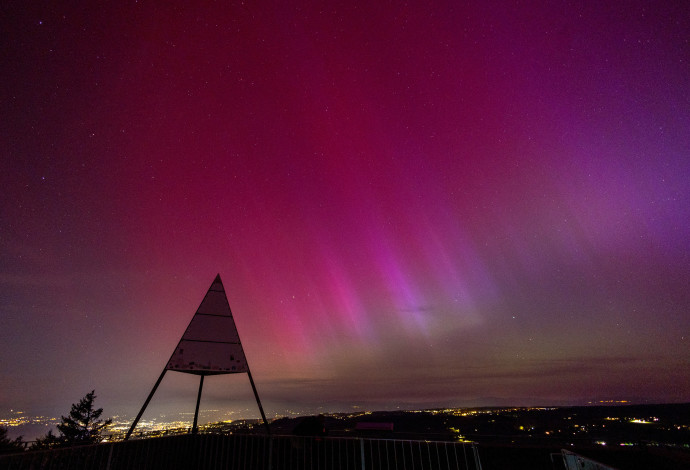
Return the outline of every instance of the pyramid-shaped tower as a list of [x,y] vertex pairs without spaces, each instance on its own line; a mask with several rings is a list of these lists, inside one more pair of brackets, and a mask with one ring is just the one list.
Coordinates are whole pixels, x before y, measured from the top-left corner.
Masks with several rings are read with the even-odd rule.
[[166,367],[169,370],[200,375],[212,375],[247,372],[248,368],[245,356],[221,279],[219,274],[217,275],[173,353]]
[[192,430],[194,434],[197,430],[197,421],[200,401],[205,376],[240,373],[247,373],[254,394],[266,429],[270,435],[270,430],[244,353],[220,275],[218,274],[206,294],[157,381],[126,435],[125,440],[129,438],[140,419],[167,371],[181,372],[200,376],[200,381]]

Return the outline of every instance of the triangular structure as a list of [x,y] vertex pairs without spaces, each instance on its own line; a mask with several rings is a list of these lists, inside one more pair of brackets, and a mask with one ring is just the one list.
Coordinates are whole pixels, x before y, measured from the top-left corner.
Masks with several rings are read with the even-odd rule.
[[124,440],[129,438],[160,383],[168,370],[172,371],[200,375],[200,382],[192,431],[196,434],[199,405],[205,375],[214,375],[240,373],[247,373],[253,391],[265,426],[270,435],[270,430],[253,381],[221,279],[218,273],[182,337],[128,432]]
[[167,364],[166,369],[181,372],[200,375],[211,375],[248,372],[248,366],[220,276],[217,275]]

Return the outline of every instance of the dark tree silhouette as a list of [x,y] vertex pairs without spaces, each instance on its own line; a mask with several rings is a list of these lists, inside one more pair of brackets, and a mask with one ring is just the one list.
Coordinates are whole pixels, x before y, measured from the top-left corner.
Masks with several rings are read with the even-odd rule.
[[21,437],[12,440],[7,437],[8,430],[4,427],[0,427],[0,454],[14,453],[24,451],[24,444]]
[[61,416],[62,422],[56,426],[60,435],[53,435],[52,430],[43,438],[39,438],[34,447],[39,448],[68,446],[92,444],[100,441],[104,430],[112,421],[111,419],[101,420],[102,408],[94,409],[95,391],[92,391],[83,398],[77,404],[73,404],[70,412],[68,416]]
[[317,416],[308,416],[298,423],[293,430],[293,434],[300,436],[325,436],[328,434],[325,423],[325,416],[321,414]]
[[44,449],[66,445],[60,437],[55,435],[52,430],[49,430],[46,436],[38,438],[34,442],[31,447],[32,450],[37,450]]

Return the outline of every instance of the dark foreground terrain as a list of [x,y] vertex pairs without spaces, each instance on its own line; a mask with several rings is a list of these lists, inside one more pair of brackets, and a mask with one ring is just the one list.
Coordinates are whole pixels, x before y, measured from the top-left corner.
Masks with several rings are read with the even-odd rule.
[[563,469],[560,456],[561,449],[566,449],[609,466],[621,469],[690,469],[690,404],[662,405],[597,406],[552,408],[494,408],[411,411],[390,411],[347,414],[333,414],[304,418],[285,418],[274,421],[271,426],[276,434],[288,434],[374,437],[396,439],[444,440],[466,440],[478,443],[483,470],[506,469]]

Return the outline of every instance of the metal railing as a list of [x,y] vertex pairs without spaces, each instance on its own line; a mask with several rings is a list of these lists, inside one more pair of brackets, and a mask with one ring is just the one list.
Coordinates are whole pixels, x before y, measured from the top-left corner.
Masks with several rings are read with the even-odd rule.
[[616,468],[605,465],[583,456],[574,453],[565,449],[562,449],[561,454],[566,470],[616,470]]
[[82,469],[123,470],[146,469],[219,469],[241,470],[246,469],[269,470],[482,470],[475,444],[451,442],[383,439],[280,436],[200,434],[191,434],[76,447],[36,451],[0,456],[0,469],[26,470]]

